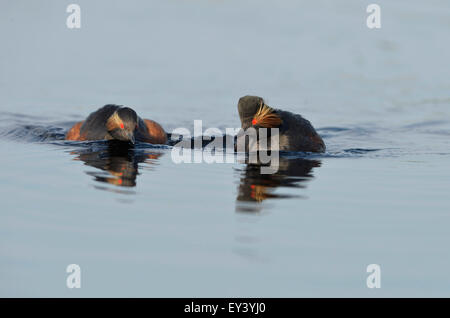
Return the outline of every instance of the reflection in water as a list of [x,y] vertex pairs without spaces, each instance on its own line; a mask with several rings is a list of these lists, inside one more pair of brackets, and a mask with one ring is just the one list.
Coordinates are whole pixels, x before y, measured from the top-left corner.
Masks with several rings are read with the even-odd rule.
[[238,192],[236,211],[241,212],[259,212],[262,208],[261,203],[266,200],[271,199],[298,198],[303,196],[289,194],[275,193],[276,188],[280,187],[299,188],[303,188],[306,186],[305,181],[309,180],[313,177],[312,173],[312,169],[321,165],[320,160],[311,160],[300,158],[287,158],[280,156],[279,161],[279,168],[277,172],[273,174],[261,174],[261,164],[253,164],[247,163],[241,174]]
[[[138,173],[138,164],[144,162],[153,164],[157,161],[155,160],[163,154],[158,152],[150,152],[132,148],[122,143],[118,144],[115,142],[109,142],[106,148],[99,150],[89,150],[85,149],[72,151],[71,154],[77,155],[76,160],[81,160],[87,165],[102,170],[101,172],[85,172],[89,175],[93,176],[95,181],[114,185],[122,187],[135,187]],[[102,189],[106,188],[98,187]]]
[[[302,198],[300,189],[306,187],[306,181],[313,179],[312,171],[314,167],[320,167],[321,163],[319,160],[311,160],[300,158],[288,158],[279,156],[279,168],[277,172],[273,174],[261,174],[261,164],[254,164],[246,163],[245,167],[240,173],[238,193],[236,200],[236,211],[249,213],[261,212],[263,208],[267,208],[267,204],[263,204],[264,201],[273,199]],[[240,214],[239,228],[235,237],[236,245],[233,249],[233,253],[251,262],[264,263],[270,259],[265,254],[261,253],[262,239],[259,235],[255,234],[255,224],[261,218],[255,218],[248,214]],[[292,191],[287,191],[287,188],[297,189],[298,194],[292,194]]]

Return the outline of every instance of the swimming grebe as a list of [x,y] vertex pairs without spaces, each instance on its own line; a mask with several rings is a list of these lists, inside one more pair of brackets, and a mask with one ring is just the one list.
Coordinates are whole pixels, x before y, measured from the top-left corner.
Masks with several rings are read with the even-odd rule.
[[273,108],[265,104],[263,98],[256,96],[244,96],[239,99],[238,106],[238,110],[243,131],[250,127],[257,129],[262,128],[279,128],[279,150],[284,151],[322,152],[326,149],[325,144],[321,138],[308,120],[297,114]]
[[163,128],[156,122],[148,119],[141,119],[133,109],[116,105],[106,105],[89,115],[86,120],[75,124],[66,134],[66,140],[77,140],[81,141],[90,140],[114,140],[127,141],[134,144],[137,141],[155,144],[165,144],[167,141],[167,135]]

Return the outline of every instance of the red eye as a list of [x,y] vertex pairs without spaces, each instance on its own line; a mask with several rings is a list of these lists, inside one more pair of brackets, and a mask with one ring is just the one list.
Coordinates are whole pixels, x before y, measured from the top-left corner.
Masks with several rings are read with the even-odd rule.
[[124,129],[124,124],[122,123],[120,123],[120,128],[123,129]]
[[255,119],[252,120],[252,125],[256,125],[257,124],[257,120]]

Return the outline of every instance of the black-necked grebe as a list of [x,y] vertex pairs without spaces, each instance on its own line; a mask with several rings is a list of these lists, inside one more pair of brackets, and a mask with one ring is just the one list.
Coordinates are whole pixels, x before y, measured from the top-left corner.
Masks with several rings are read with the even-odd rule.
[[256,96],[244,96],[239,99],[238,106],[238,110],[243,131],[250,127],[257,129],[262,128],[279,128],[279,150],[287,151],[322,152],[326,149],[325,144],[321,138],[308,120],[297,114],[273,108],[265,104],[263,98]]
[[116,105],[106,105],[90,114],[85,121],[76,123],[66,134],[66,140],[114,140],[127,141],[133,143],[137,141],[145,142],[155,144],[165,144],[167,141],[167,135],[163,128],[156,122],[148,119],[141,119],[133,109]]

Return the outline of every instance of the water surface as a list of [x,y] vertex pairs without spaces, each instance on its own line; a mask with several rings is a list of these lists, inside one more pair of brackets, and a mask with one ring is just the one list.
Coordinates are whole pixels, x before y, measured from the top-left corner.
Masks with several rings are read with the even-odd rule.
[[[382,9],[382,29],[370,30],[365,26],[366,4],[360,1],[273,2],[269,1],[174,1],[138,1],[77,1],[82,9],[82,29],[70,30],[65,27],[65,4],[52,1],[3,3],[0,12],[0,142],[2,150],[0,189],[3,209],[0,215],[0,296],[78,297],[103,296],[167,297],[428,296],[450,296],[450,284],[448,243],[450,239],[449,160],[450,110],[449,27],[450,5],[445,1],[378,1]],[[239,127],[236,105],[239,97],[248,93],[263,96],[269,105],[300,113],[315,125],[328,146],[326,154],[283,154],[277,174],[261,176],[256,166],[237,160],[232,164],[175,164],[171,158],[171,148],[140,145],[134,150],[113,150],[104,142],[66,142],[61,140],[70,126],[104,104],[115,103],[133,107],[139,115],[159,121],[168,132],[177,127],[193,128],[193,119],[202,119],[204,127]],[[82,289],[67,289],[65,266],[74,263],[82,268]],[[381,264],[382,288],[374,290],[366,288],[367,264]]]

